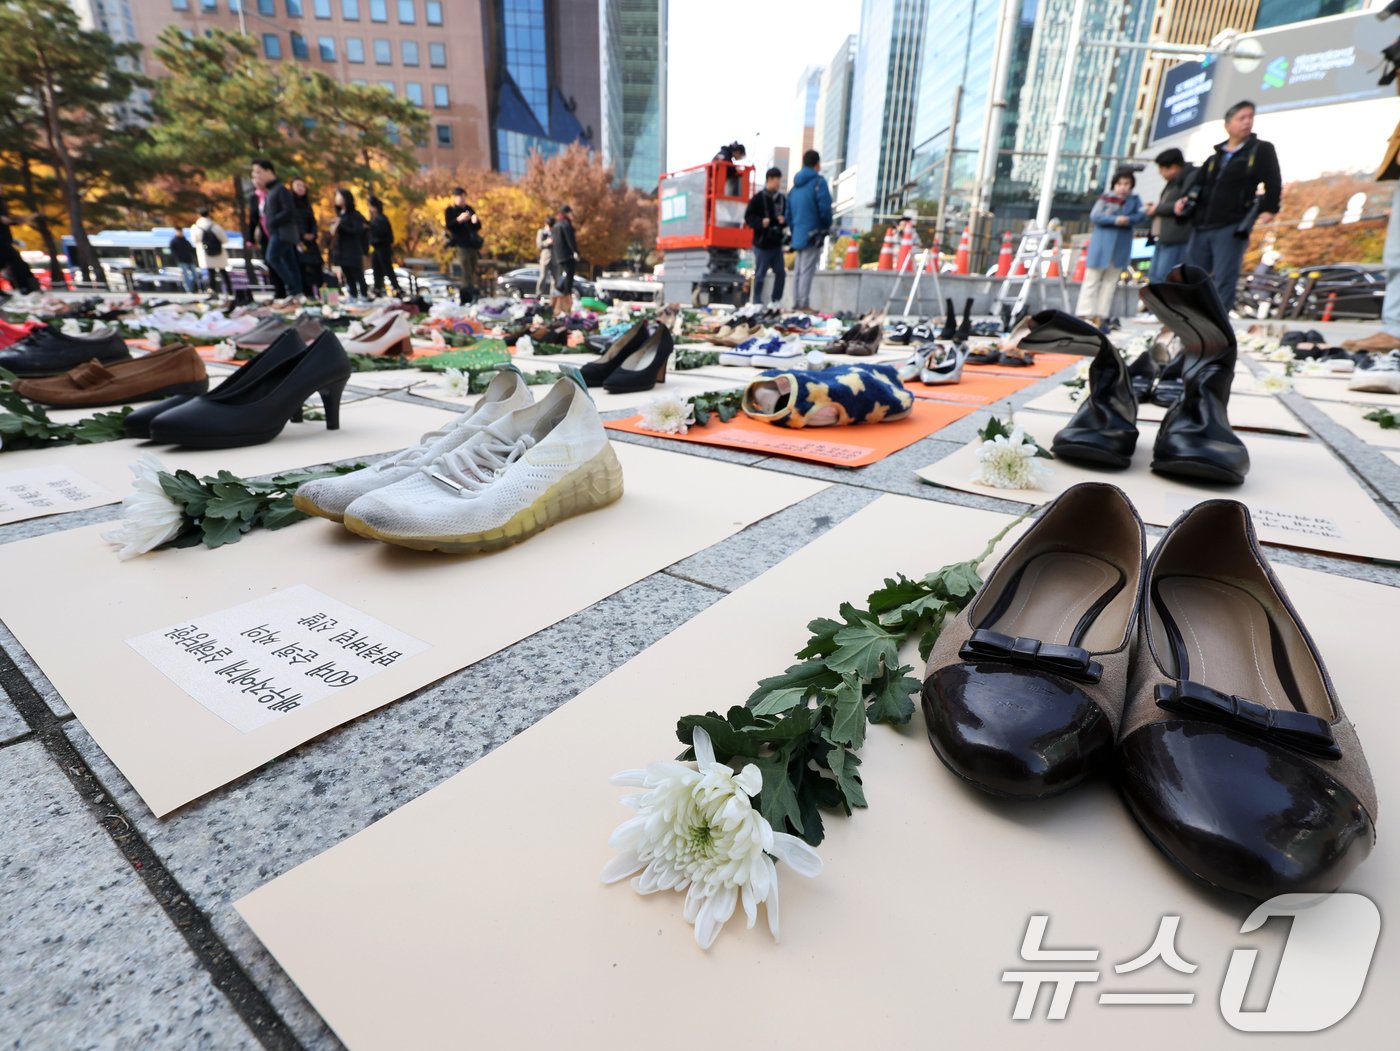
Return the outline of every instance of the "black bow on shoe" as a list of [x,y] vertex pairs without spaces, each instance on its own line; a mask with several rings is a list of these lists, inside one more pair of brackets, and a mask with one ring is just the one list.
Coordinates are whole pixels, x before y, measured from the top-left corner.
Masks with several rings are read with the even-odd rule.
[[1333,737],[1329,723],[1320,717],[1303,712],[1273,709],[1244,698],[1226,694],[1197,682],[1181,680],[1173,684],[1160,684],[1154,689],[1158,707],[1180,714],[1213,722],[1322,758],[1340,759],[1341,752]]
[[1100,662],[1092,660],[1089,652],[1083,648],[1053,644],[1046,644],[1034,639],[1007,635],[987,629],[976,629],[960,649],[959,656],[963,661],[996,660],[1049,672],[1088,683],[1099,683],[1102,673]]

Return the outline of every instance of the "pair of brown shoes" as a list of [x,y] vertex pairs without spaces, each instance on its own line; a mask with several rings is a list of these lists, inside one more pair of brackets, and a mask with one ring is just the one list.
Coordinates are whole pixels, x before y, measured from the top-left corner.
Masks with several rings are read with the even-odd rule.
[[194,348],[182,343],[170,345],[143,357],[103,363],[93,359],[61,375],[47,378],[18,380],[14,385],[15,392],[28,400],[55,407],[76,408],[122,405],[180,395],[193,396],[208,390],[208,377],[204,363]]
[[923,704],[930,741],[945,766],[978,788],[1007,798],[1038,799],[1067,790],[1098,770],[1112,770],[1129,808],[1149,837],[1169,858],[1206,883],[1262,899],[1286,892],[1331,891],[1369,854],[1375,840],[1376,791],[1359,739],[1339,704],[1319,653],[1258,545],[1247,507],[1231,500],[1207,500],[1184,513],[1147,558],[1142,522],[1126,496],[1112,485],[1085,482],[1062,493],[1002,560],[975,598],[938,638],[926,671]]

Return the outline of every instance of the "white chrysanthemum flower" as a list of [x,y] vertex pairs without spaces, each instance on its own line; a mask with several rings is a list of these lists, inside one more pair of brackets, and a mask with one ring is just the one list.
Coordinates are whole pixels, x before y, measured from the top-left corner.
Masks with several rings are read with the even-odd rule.
[[1275,395],[1292,392],[1294,386],[1292,381],[1286,374],[1270,372],[1258,378],[1257,383],[1258,389],[1265,394]]
[[709,735],[698,727],[693,732],[694,766],[674,761],[653,763],[644,770],[620,771],[610,782],[640,788],[644,791],[621,800],[638,813],[615,829],[608,843],[620,853],[602,869],[602,881],[610,884],[635,875],[631,886],[641,895],[663,890],[687,891],[683,917],[694,926],[696,942],[704,949],[710,948],[740,902],[743,906],[750,930],[756,923],[758,904],[764,904],[772,937],[779,938],[779,894],[775,859],[786,862],[797,874],[815,878],[823,868],[819,855],[800,838],[776,830],[750,803],[763,787],[759,768],[749,763],[737,775],[729,766],[716,762]]
[[515,353],[519,356],[531,356],[535,351],[533,341],[529,335],[522,335],[517,341],[515,348]]
[[643,408],[639,425],[644,429],[658,433],[685,434],[694,420],[693,416],[694,408],[688,401],[678,394],[666,393],[654,396],[648,404]]
[[1327,375],[1331,371],[1325,362],[1315,359],[1306,359],[1298,364],[1298,373],[1303,376],[1312,376]]
[[223,341],[213,345],[213,354],[216,359],[222,361],[234,360],[237,350],[236,346],[231,342],[227,341]]
[[1295,361],[1295,354],[1292,348],[1280,345],[1268,352],[1265,356],[1267,360],[1274,362],[1285,363]]
[[450,394],[464,396],[470,393],[470,374],[454,367],[447,367],[442,374],[442,379],[439,386]]
[[158,476],[165,468],[154,456],[144,454],[130,465],[135,479],[133,490],[123,499],[119,528],[103,534],[103,538],[117,548],[117,558],[126,560],[148,552],[172,539],[181,532],[186,522],[185,512],[163,492]]
[[80,322],[75,319],[65,319],[61,322],[60,331],[65,335],[73,337],[80,337],[86,334]]
[[998,488],[1011,489],[1040,489],[1051,473],[1041,458],[1036,458],[1036,445],[1025,436],[1023,429],[1019,426],[1014,428],[1010,436],[1001,435],[985,441],[977,451],[978,465],[971,478],[973,482]]
[[1120,349],[1120,355],[1129,360],[1144,352],[1151,351],[1154,341],[1153,336],[1144,334],[1135,337]]

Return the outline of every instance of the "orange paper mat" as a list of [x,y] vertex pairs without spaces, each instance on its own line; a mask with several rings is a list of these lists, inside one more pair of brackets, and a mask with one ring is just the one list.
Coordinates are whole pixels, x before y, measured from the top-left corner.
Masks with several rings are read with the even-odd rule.
[[979,406],[988,405],[1012,395],[1038,382],[1039,377],[1022,375],[1012,376],[970,372],[970,367],[965,367],[961,380],[958,384],[936,385],[926,385],[916,380],[904,382],[906,389],[920,399],[930,399]]
[[640,427],[640,417],[604,422],[607,428],[636,434],[738,449],[845,467],[857,467],[877,462],[975,411],[974,407],[937,404],[926,401],[916,401],[912,413],[902,420],[888,423],[796,429],[788,429],[740,415],[725,424],[714,417],[705,427],[692,427],[687,434],[659,434]]
[[1035,354],[1034,364],[1027,366],[985,365],[967,364],[964,370],[973,370],[980,375],[1028,376],[1038,378],[1045,378],[1053,375],[1065,368],[1086,359],[1080,355],[1045,352]]

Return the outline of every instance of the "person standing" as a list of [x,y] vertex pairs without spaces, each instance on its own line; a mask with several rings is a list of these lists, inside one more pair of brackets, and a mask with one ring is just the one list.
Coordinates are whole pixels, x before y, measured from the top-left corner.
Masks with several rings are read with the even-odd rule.
[[1199,169],[1187,163],[1181,150],[1174,147],[1161,152],[1155,159],[1159,174],[1166,183],[1159,200],[1146,208],[1147,215],[1152,217],[1155,246],[1148,273],[1148,281],[1154,283],[1164,281],[1171,270],[1184,261],[1191,232],[1190,225],[1175,213],[1175,204],[1189,192],[1199,174]]
[[478,293],[478,269],[480,252],[484,242],[480,217],[468,203],[465,188],[458,187],[453,190],[453,201],[445,210],[445,222],[450,246],[455,250],[463,275],[458,301],[463,304],[474,301]]
[[832,203],[828,184],[820,174],[820,154],[813,149],[803,154],[803,166],[795,178],[788,199],[788,219],[791,231],[791,246],[795,253],[793,309],[810,311],[811,286],[824,241],[832,222]]
[[536,297],[542,300],[545,295],[545,288],[553,288],[553,256],[552,251],[553,239],[550,218],[546,217],[541,226],[536,232],[535,240],[539,256],[539,275],[536,288]]
[[[1376,181],[1394,181],[1395,185],[1383,253],[1383,264],[1386,276],[1386,288],[1382,306],[1381,330],[1365,338],[1346,341],[1342,344],[1345,349],[1351,351],[1384,352],[1400,349],[1400,123],[1398,123],[1388,142],[1381,165],[1376,176]],[[1400,92],[1400,79],[1397,79],[1397,92]]]
[[[786,232],[787,198],[779,191],[783,172],[774,166],[766,171],[764,187],[750,199],[746,209],[745,222],[753,231],[753,246],[755,265],[750,301],[754,303],[771,302],[775,304],[782,302],[786,279],[783,253],[784,236]],[[763,293],[768,271],[773,272],[774,280],[771,297],[765,301]]]
[[266,236],[265,258],[269,267],[279,275],[288,297],[300,296],[302,292],[300,270],[296,255],[296,247],[300,240],[301,230],[291,192],[278,180],[273,163],[265,158],[258,158],[251,163],[251,176],[255,186],[263,192],[259,207],[259,223]]
[[232,285],[227,248],[228,236],[225,230],[211,219],[209,209],[203,209],[190,231],[198,265],[203,268],[211,295],[216,295],[218,282],[221,278],[227,295],[232,298],[234,294]]
[[313,205],[307,184],[303,179],[297,178],[291,181],[291,191],[300,229],[297,247],[297,260],[305,294],[309,297],[317,298],[324,279],[323,259],[318,241],[318,228]]
[[1093,228],[1090,239],[1085,278],[1080,290],[1076,312],[1082,318],[1086,318],[1098,329],[1112,316],[1112,302],[1121,272],[1130,263],[1133,228],[1147,219],[1140,197],[1135,192],[1135,177],[1132,172],[1120,170],[1114,173],[1109,191],[1100,195],[1091,210],[1090,217]]
[[395,297],[403,298],[403,293],[393,268],[393,250],[394,232],[390,221],[385,214],[382,200],[371,195],[368,199],[369,210],[368,232],[373,278],[373,289],[376,296],[385,295],[390,289]]
[[573,310],[574,281],[576,269],[580,259],[575,231],[572,218],[573,208],[566,204],[561,207],[552,229],[552,247],[555,271],[555,291],[553,311],[557,317],[569,313]]
[[194,246],[186,237],[183,231],[177,231],[168,244],[168,250],[181,271],[183,288],[187,294],[195,294],[199,289],[198,257]]
[[[249,195],[247,201],[247,216],[245,224],[245,243],[250,244],[257,255],[266,265],[267,253],[268,235],[261,221],[261,213],[266,194],[255,182],[253,191]],[[277,300],[284,299],[288,294],[279,272],[269,264],[265,267],[267,278],[273,288],[273,298]],[[249,275],[250,296],[253,276]]]
[[332,222],[330,229],[332,240],[330,256],[332,264],[338,267],[342,274],[342,287],[352,299],[368,299],[368,294],[364,273],[364,258],[368,250],[368,227],[363,215],[357,211],[352,191],[340,187],[335,191],[334,202],[336,217]]
[[[1216,145],[1190,192],[1173,205],[1176,215],[1189,217],[1194,225],[1186,253],[1186,262],[1209,271],[1227,313],[1234,304],[1243,257],[1255,223],[1270,224],[1280,209],[1282,189],[1280,167],[1274,146],[1253,133],[1254,103],[1242,100],[1229,108],[1224,118],[1228,139]],[[1261,182],[1265,188],[1262,196],[1257,193]]]
[[9,214],[2,198],[0,198],[0,271],[7,272],[12,286],[18,294],[27,294],[40,291],[41,287],[28,265],[14,245],[11,227],[26,222],[36,220],[37,216],[16,217]]

